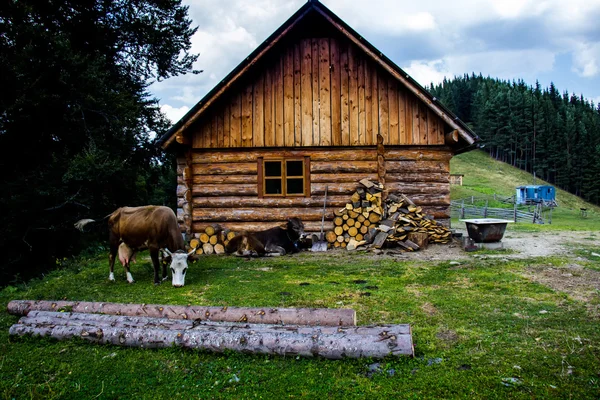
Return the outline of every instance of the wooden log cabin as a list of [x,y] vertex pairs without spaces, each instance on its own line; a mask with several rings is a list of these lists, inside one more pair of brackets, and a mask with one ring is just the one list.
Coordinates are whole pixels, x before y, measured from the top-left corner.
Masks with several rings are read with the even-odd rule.
[[189,235],[203,231],[209,225],[218,223],[232,230],[258,230],[284,223],[289,217],[301,217],[308,232],[320,232],[324,198],[327,190],[327,208],[325,229],[332,229],[333,210],[344,206],[364,177],[384,183],[387,193],[404,193],[438,220],[449,222],[450,198],[449,161],[454,154],[476,148],[479,137],[415,81],[321,3],[311,0],[302,7],[199,102],[159,140],[162,147],[176,152],[178,161],[177,214],[183,231]]

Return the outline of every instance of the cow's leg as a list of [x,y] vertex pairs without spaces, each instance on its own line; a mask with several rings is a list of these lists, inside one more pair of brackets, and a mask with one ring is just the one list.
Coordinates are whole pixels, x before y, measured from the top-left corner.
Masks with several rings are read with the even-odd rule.
[[160,252],[161,254],[162,273],[162,281],[163,281],[167,280],[168,276],[167,267],[167,262],[166,262],[164,253]]
[[115,282],[114,273],[114,265],[118,250],[119,245],[117,241],[116,244],[112,239],[110,236],[109,241],[109,281]]
[[285,255],[286,251],[283,247],[275,245],[270,244],[265,247],[266,255],[267,256],[278,256]]
[[162,282],[159,279],[158,270],[159,272],[159,250],[158,248],[150,247],[149,250],[154,269],[154,282],[156,286]]

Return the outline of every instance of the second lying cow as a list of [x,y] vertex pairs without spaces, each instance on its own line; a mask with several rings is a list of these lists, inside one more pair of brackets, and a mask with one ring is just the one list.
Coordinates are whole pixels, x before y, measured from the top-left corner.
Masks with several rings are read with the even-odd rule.
[[230,240],[226,248],[227,253],[239,256],[275,256],[298,252],[297,242],[304,234],[304,225],[299,218],[294,217],[289,219],[285,229],[281,227],[276,227],[261,231],[255,232],[244,232]]

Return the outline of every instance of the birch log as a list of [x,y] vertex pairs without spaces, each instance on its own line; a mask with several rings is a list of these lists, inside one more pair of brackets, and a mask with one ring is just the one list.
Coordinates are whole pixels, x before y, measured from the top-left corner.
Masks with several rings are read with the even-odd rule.
[[265,308],[231,307],[179,306],[170,305],[132,304],[115,303],[30,300],[12,300],[7,307],[8,312],[14,315],[27,315],[31,310],[54,311],[62,311],[119,315],[157,317],[210,321],[238,322],[259,323],[334,326],[356,326],[356,312],[351,309],[305,308]]
[[[88,326],[83,325],[69,324],[69,318],[58,318],[48,317],[44,322],[37,314],[38,324],[35,318],[24,317],[9,329],[9,335],[29,335],[50,337],[60,340],[66,340],[76,337],[96,343],[118,345],[130,347],[159,348],[174,346],[220,352],[231,350],[249,353],[283,355],[296,355],[308,357],[318,356],[332,359],[368,357],[381,358],[391,355],[414,355],[410,325],[392,325],[372,327],[351,327],[347,328],[323,327],[302,327],[240,324],[227,326],[223,325],[202,324],[182,329],[157,328],[155,323],[141,327],[122,326],[116,321],[99,324],[92,320]],[[111,318],[121,318],[113,316],[104,316]],[[66,322],[61,325],[55,322]]]

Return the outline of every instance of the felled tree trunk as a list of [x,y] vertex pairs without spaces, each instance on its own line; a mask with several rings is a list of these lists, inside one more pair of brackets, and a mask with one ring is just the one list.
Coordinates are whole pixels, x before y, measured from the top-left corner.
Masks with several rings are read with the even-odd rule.
[[[406,325],[392,325],[372,327],[336,327],[280,326],[249,324],[200,323],[195,325],[193,321],[180,320],[173,324],[169,321],[150,318],[46,312],[32,312],[30,317],[24,317],[8,331],[12,335],[32,335],[47,336],[62,340],[78,337],[92,342],[133,347],[158,348],[175,346],[221,352],[228,350],[262,354],[297,355],[308,357],[319,356],[332,359],[365,357],[382,358],[391,355],[414,355],[410,326]],[[86,320],[87,316],[93,316],[92,320]],[[188,327],[180,327],[188,323]]]
[[240,322],[257,323],[336,326],[356,326],[356,312],[351,309],[301,308],[268,308],[224,307],[182,306],[88,302],[15,300],[10,302],[7,307],[9,313],[16,315],[25,315],[32,310],[51,311],[61,311],[131,316],[140,316],[211,321]]

